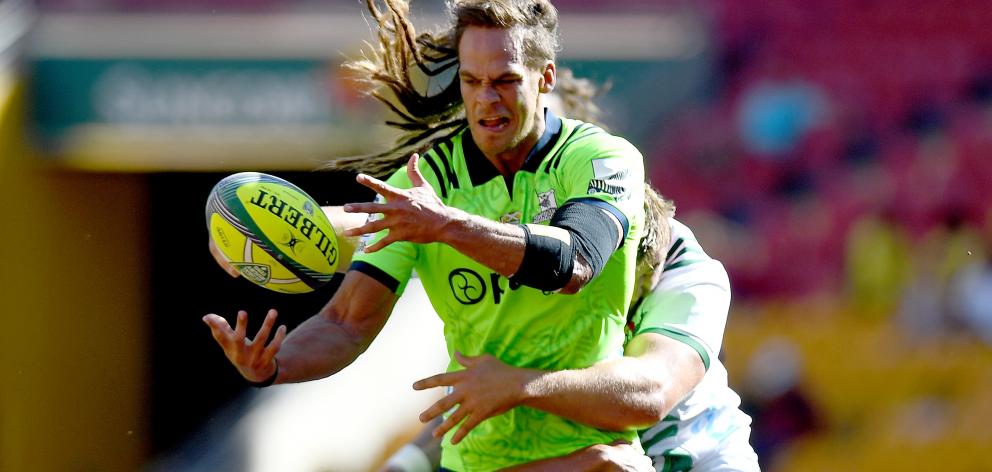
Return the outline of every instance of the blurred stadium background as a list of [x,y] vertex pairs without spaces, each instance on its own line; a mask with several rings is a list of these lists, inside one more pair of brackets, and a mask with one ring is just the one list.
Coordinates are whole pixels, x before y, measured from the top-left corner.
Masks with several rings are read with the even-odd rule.
[[[258,393],[245,387],[199,321],[203,313],[280,308],[285,322],[293,326],[321,306],[333,287],[310,296],[275,296],[223,275],[206,254],[203,203],[211,185],[228,172],[247,170],[277,172],[331,205],[371,197],[348,176],[314,171],[326,157],[382,148],[390,137],[373,102],[359,97],[337,66],[369,36],[359,0],[0,0],[0,186],[4,192],[0,246],[3,328],[0,333],[0,471],[234,470],[327,471],[368,470],[414,432],[416,412],[433,397],[408,390],[412,381],[441,367],[436,321],[412,295],[409,315],[392,321],[366,361],[321,387],[281,387]],[[755,421],[752,439],[766,470],[992,470],[992,287],[992,5],[986,1],[716,0],[559,0],[565,39],[561,62],[581,75],[613,85],[602,98],[608,124],[643,150],[652,183],[679,205],[678,215],[731,273],[734,301],[723,352],[732,380]],[[434,23],[441,2],[413,2],[420,26]]]

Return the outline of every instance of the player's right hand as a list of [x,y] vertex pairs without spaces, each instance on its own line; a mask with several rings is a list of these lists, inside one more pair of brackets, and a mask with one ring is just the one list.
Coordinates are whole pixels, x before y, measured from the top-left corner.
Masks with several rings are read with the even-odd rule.
[[367,253],[375,252],[396,241],[407,241],[423,244],[441,241],[442,231],[465,213],[446,206],[428,182],[424,178],[418,167],[419,155],[415,152],[407,162],[407,173],[412,185],[409,189],[398,188],[368,175],[360,174],[356,178],[357,182],[373,190],[385,200],[377,202],[351,203],[344,205],[343,210],[348,213],[382,214],[381,218],[373,219],[358,227],[346,229],[342,234],[349,238],[376,233],[385,229],[389,232],[375,243],[362,249]]
[[224,271],[233,277],[239,277],[240,273],[228,260],[218,248],[212,239],[209,239],[208,243],[208,247],[211,254]]
[[274,375],[277,368],[274,359],[287,333],[286,325],[279,326],[271,342],[266,346],[267,341],[278,316],[276,309],[270,309],[267,315],[254,339],[248,339],[246,335],[247,327],[247,312],[242,310],[238,312],[236,326],[232,329],[226,319],[215,314],[209,314],[203,317],[203,321],[208,325],[214,338],[221,347],[228,359],[245,379],[251,382],[262,382]]

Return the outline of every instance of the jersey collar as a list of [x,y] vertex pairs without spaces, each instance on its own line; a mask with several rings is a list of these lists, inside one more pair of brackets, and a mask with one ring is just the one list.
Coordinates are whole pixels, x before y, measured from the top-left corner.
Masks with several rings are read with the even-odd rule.
[[[470,130],[466,127],[462,140],[467,169],[473,186],[479,186],[501,175],[488,159],[481,152],[472,138]],[[527,157],[521,170],[534,173],[554,146],[562,131],[562,120],[549,109],[545,107],[545,131]]]

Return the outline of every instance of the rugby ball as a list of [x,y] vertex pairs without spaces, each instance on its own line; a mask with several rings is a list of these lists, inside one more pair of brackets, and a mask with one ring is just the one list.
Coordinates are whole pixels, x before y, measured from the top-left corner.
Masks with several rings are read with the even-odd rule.
[[273,291],[292,294],[311,292],[330,281],[336,270],[339,258],[339,247],[335,231],[317,202],[300,188],[281,178],[263,173],[245,172],[228,176],[217,183],[208,196],[206,207],[206,220],[211,239],[223,255],[247,280]]

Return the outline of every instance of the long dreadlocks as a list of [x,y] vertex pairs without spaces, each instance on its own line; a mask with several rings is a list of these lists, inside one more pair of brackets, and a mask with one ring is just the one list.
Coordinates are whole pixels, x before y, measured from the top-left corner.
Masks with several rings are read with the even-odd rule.
[[[495,27],[510,30],[519,46],[517,52],[525,65],[537,67],[549,60],[553,62],[560,47],[557,10],[546,0],[450,0],[447,6],[451,24],[439,33],[417,33],[411,21],[408,0],[381,0],[383,8],[378,7],[377,0],[366,0],[367,7],[376,27],[376,44],[367,43],[362,59],[348,61],[344,64],[366,88],[366,92],[388,107],[396,116],[385,123],[402,131],[394,147],[376,154],[333,159],[327,168],[356,171],[375,176],[383,176],[402,166],[412,152],[423,152],[435,142],[449,138],[467,127],[457,73],[458,61],[457,46],[467,26]],[[642,268],[653,269],[670,240],[668,220],[674,213],[675,205],[647,185],[645,192],[646,229],[638,251],[639,265],[648,264]],[[551,96],[566,116],[600,125],[600,111],[592,101],[602,91],[589,80],[578,78],[568,69],[558,68],[556,89]]]
[[[446,139],[464,130],[467,126],[457,73],[458,64],[457,45],[466,27],[475,26],[503,28],[511,31],[517,44],[521,62],[531,67],[554,60],[559,49],[558,16],[554,7],[546,0],[452,0],[447,4],[451,23],[439,33],[417,33],[410,19],[408,0],[381,0],[381,9],[376,0],[365,0],[376,29],[376,44],[367,43],[362,59],[347,61],[344,65],[365,88],[366,92],[390,109],[396,117],[385,123],[401,131],[395,145],[386,151],[368,155],[338,158],[329,162],[327,168],[357,171],[376,176],[388,174],[405,163],[411,153],[424,151],[437,141]],[[599,110],[592,101],[600,92],[592,82],[577,78],[568,69],[559,69],[554,96],[566,116],[594,123],[599,120]]]

